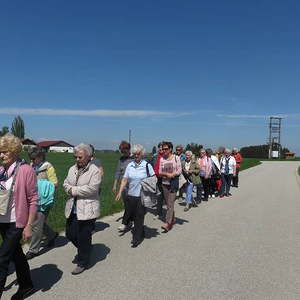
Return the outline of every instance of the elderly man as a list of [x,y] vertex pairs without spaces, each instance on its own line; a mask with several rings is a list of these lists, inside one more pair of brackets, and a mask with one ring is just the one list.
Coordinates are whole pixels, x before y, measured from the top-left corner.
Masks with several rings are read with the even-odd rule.
[[100,215],[99,188],[101,181],[101,175],[99,169],[95,164],[91,163],[93,153],[91,147],[85,144],[80,144],[74,148],[76,163],[70,169],[63,185],[65,190],[69,197],[69,199],[66,204],[65,215],[67,219],[66,226],[66,236],[74,245],[77,249],[77,254],[74,260],[77,264],[77,266],[72,272],[73,276],[82,273],[88,266],[92,247],[91,242],[92,231],[94,227],[96,218]]

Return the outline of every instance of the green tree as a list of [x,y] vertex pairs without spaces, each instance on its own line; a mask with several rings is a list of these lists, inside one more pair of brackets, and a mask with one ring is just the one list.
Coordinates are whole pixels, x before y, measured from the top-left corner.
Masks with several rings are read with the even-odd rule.
[[203,147],[203,145],[191,142],[192,143],[187,144],[186,149],[184,150],[188,151],[188,150],[193,152],[195,155],[199,155],[200,148],[201,150]]
[[16,116],[12,124],[11,131],[13,135],[21,139],[23,139],[25,136],[25,128],[24,123],[21,117],[20,116]]
[[7,126],[3,126],[1,130],[0,131],[0,136],[3,136],[9,132],[9,128]]

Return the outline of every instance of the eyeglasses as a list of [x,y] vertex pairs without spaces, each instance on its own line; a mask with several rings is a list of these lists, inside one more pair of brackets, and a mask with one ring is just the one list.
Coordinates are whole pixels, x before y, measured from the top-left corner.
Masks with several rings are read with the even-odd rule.
[[162,148],[163,151],[168,151],[170,149],[168,148]]
[[74,154],[74,159],[82,159],[84,157],[80,156],[75,156]]
[[177,152],[181,151],[181,149],[176,149]]

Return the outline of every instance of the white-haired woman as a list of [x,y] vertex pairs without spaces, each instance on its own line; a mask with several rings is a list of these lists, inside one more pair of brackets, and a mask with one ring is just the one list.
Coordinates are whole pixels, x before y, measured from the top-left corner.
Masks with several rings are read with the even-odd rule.
[[74,245],[77,249],[77,254],[74,261],[76,261],[77,266],[72,272],[73,276],[81,273],[88,267],[92,246],[91,241],[92,231],[94,228],[96,218],[100,216],[99,190],[101,179],[101,175],[99,169],[95,164],[91,163],[93,153],[91,147],[85,144],[80,144],[74,148],[74,151],[76,162],[70,169],[63,185],[66,192],[70,198],[69,199],[66,204],[65,215],[67,219],[66,226],[66,236]]
[[134,223],[132,246],[134,248],[138,246],[142,242],[144,238],[144,223],[145,209],[142,205],[141,200],[141,181],[145,178],[149,176],[153,176],[155,174],[152,166],[143,159],[144,151],[144,147],[138,144],[133,146],[132,151],[133,156],[134,160],[127,165],[119,190],[118,194],[116,196],[117,201],[121,199],[123,190],[124,190],[128,184],[127,205],[128,214]]
[[[193,202],[193,188],[194,184],[196,186],[200,184],[201,182],[199,174],[200,173],[200,169],[198,164],[193,158],[192,160],[193,154],[193,153],[189,150],[185,152],[185,159],[182,163],[182,173],[186,180],[187,180],[186,187],[186,191],[185,206],[184,211],[188,211],[190,208]],[[195,206],[197,206],[195,202]]]
[[225,149],[224,155],[221,159],[220,161],[221,175],[222,183],[220,197],[221,198],[225,196],[231,196],[230,191],[230,187],[233,175],[234,177],[236,173],[236,163],[235,159],[231,154],[231,150],[229,149]]
[[23,252],[20,242],[21,238],[25,241],[29,240],[32,235],[32,228],[36,215],[38,198],[37,189],[37,181],[35,172],[26,162],[20,159],[19,156],[22,150],[22,145],[20,139],[11,135],[7,135],[0,138],[0,158],[2,165],[0,168],[0,179],[1,203],[6,202],[8,205],[4,210],[1,204],[0,221],[0,231],[2,238],[2,243],[0,249],[0,299],[3,292],[7,276],[10,261],[14,262],[16,270],[17,279],[19,287],[17,293],[10,299],[23,299],[28,296],[34,291],[33,284],[31,279],[29,266],[26,258]]

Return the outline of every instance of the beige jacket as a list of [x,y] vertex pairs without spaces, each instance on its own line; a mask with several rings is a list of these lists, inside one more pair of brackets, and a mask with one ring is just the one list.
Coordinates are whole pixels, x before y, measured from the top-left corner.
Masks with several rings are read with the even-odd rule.
[[94,165],[89,163],[85,168],[79,177],[76,185],[76,179],[78,172],[77,165],[73,165],[69,170],[68,174],[63,184],[64,188],[67,193],[72,187],[72,197],[67,201],[65,209],[65,217],[69,218],[71,214],[75,197],[76,200],[77,210],[77,216],[78,220],[88,220],[96,218],[100,216],[99,189],[101,181],[101,177],[100,173],[99,168]]

